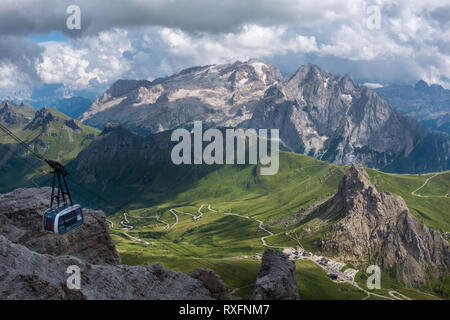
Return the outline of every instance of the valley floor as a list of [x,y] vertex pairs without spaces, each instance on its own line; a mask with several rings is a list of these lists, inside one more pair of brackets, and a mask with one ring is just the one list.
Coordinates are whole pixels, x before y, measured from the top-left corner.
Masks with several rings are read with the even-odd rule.
[[[371,290],[365,289],[366,285],[361,277],[354,277],[360,272],[341,263],[305,250],[298,239],[294,239],[297,244],[295,247],[270,245],[266,239],[272,237],[274,233],[266,229],[263,222],[256,218],[247,215],[216,210],[209,204],[201,204],[195,212],[191,213],[193,207],[185,208],[172,208],[168,210],[171,215],[165,215],[164,220],[157,215],[147,216],[130,215],[127,211],[123,213],[120,222],[121,227],[116,227],[113,221],[109,221],[117,246],[125,263],[146,265],[158,261],[175,270],[186,272],[190,272],[196,267],[212,269],[219,273],[227,284],[232,288],[233,293],[247,299],[251,296],[259,266],[259,261],[262,255],[261,247],[268,247],[282,249],[290,255],[290,259],[296,261],[296,275],[302,299],[363,299],[406,300],[436,298],[435,296],[413,290],[386,287],[379,290]],[[259,246],[254,244],[250,245],[253,250],[237,256],[225,252],[224,248],[216,248],[224,257],[210,258],[202,253],[202,246],[196,249],[183,241],[170,240],[165,233],[176,232],[176,227],[184,228],[188,225],[195,224],[201,225],[204,219],[212,219],[209,223],[222,219],[219,215],[236,219],[245,219],[245,222],[258,226],[254,233],[260,241]],[[292,239],[291,235],[285,231],[284,236]],[[209,243],[212,248],[217,246],[213,243]]]

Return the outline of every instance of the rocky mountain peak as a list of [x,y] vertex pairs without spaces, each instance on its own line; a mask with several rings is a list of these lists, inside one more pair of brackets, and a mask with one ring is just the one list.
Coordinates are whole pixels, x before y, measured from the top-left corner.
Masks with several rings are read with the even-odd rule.
[[25,128],[26,129],[30,129],[32,130],[39,129],[46,132],[53,122],[60,120],[64,120],[63,119],[55,115],[50,109],[46,108],[43,108],[37,111],[36,112],[34,118]]
[[253,300],[300,300],[297,284],[294,275],[295,267],[295,263],[289,259],[287,255],[278,250],[269,248],[264,252],[261,265],[256,282],[255,290],[253,294]]
[[339,185],[339,189],[335,196],[323,205],[323,212],[319,214],[323,219],[331,222],[323,237],[316,242],[320,249],[327,254],[356,265],[375,264],[379,265],[385,272],[410,285],[423,286],[429,279],[431,269],[435,272],[434,277],[447,271],[450,266],[450,247],[448,242],[444,240],[440,233],[417,220],[410,212],[404,200],[399,196],[385,192],[378,192],[362,166],[352,166],[343,177]]
[[307,63],[298,68],[298,70],[291,77],[288,81],[288,82],[292,82],[294,81],[300,84],[303,84],[307,82],[322,80],[328,76],[329,74],[328,72],[316,65],[308,63]]
[[15,103],[8,100],[3,100],[0,104],[0,110],[4,111],[8,111],[17,110],[21,108],[16,104]]
[[0,105],[0,114],[13,113],[17,113],[19,110],[18,106],[11,102],[6,100],[4,100]]
[[374,189],[374,188],[364,168],[360,165],[352,165],[346,173],[341,180],[339,184],[338,193],[341,195],[355,195],[356,193],[363,192],[369,189]]
[[9,109],[13,108],[17,108],[18,106],[14,103],[8,100],[3,100],[0,106],[0,108],[7,108]]
[[29,122],[33,116],[35,111],[30,107],[26,105],[22,105],[18,106],[18,105],[8,100],[4,100],[0,105],[0,119],[7,124],[13,126],[19,124],[23,124]]
[[106,93],[113,97],[118,97],[128,92],[136,89],[143,86],[150,86],[152,82],[145,80],[119,80],[114,83],[111,86],[107,91]]
[[423,91],[429,89],[429,87],[427,83],[423,80],[419,80],[415,85],[414,87],[416,90],[420,90]]
[[100,135],[104,135],[113,133],[122,134],[131,134],[133,133],[121,125],[117,123],[108,123],[106,124],[105,124],[104,128]]
[[52,120],[56,118],[53,112],[48,108],[43,108],[37,111],[36,110],[35,118],[43,119],[47,119]]
[[340,84],[343,89],[344,92],[350,92],[355,89],[359,87],[350,75],[344,75],[340,80]]
[[[220,127],[240,127],[280,129],[280,139],[289,150],[304,153],[332,163],[358,163],[374,168],[397,172],[420,172],[444,170],[448,168],[449,138],[429,134],[431,143],[424,143],[427,134],[416,124],[396,112],[374,91],[358,85],[349,75],[341,76],[333,74],[313,64],[306,64],[300,67],[294,75],[288,79],[283,78],[278,69],[258,59],[252,59],[244,62],[238,61],[231,64],[211,65],[186,69],[179,73],[150,82],[128,81],[118,81],[83,114],[81,122],[101,129],[107,122],[116,122],[139,134],[158,133],[191,123],[197,120]],[[433,159],[424,161],[424,149],[430,149]]]

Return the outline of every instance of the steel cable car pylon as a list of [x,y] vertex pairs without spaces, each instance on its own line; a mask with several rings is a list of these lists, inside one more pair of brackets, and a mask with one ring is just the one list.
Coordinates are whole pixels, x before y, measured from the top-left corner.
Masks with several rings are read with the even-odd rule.
[[[67,204],[67,199],[70,206],[74,205],[72,199],[65,177],[68,176],[68,172],[66,170],[63,165],[58,162],[46,159],[46,163],[54,170],[50,173],[53,173],[52,188],[50,208],[53,208],[55,198],[57,203],[56,207],[60,207],[61,199],[62,197],[63,204]],[[57,193],[55,196],[55,186],[57,184]]]
[[[63,234],[82,225],[83,223],[83,214],[80,205],[73,203],[65,177],[69,175],[63,165],[56,161],[47,159],[42,155],[33,150],[28,144],[16,135],[4,125],[0,121],[0,130],[4,132],[15,140],[33,155],[40,160],[48,164],[53,170],[53,177],[52,190],[50,204],[50,208],[43,213],[43,223],[44,231],[57,234]],[[57,189],[57,193],[55,195],[55,189]],[[56,205],[54,205],[55,199],[56,201]]]

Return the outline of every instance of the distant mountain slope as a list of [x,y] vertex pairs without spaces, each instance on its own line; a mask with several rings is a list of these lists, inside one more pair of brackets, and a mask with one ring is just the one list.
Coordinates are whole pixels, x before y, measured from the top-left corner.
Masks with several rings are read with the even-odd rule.
[[[45,108],[35,111],[25,104],[19,106],[9,102],[4,102],[0,107],[0,121],[18,136],[28,143],[34,150],[48,158],[65,163],[71,159],[75,158],[80,151],[91,143],[94,138],[99,132],[97,129],[86,126],[75,120],[53,109],[49,109]],[[31,176],[36,175],[44,169],[48,171],[46,165],[36,160],[35,157],[29,155],[17,142],[6,135],[2,134],[0,140],[0,175],[3,177],[0,180],[0,190],[12,190],[15,186],[19,186]]]
[[[387,102],[381,98],[372,90],[359,86],[348,76],[335,76],[315,65],[304,65],[282,86],[276,85],[266,91],[265,96],[255,108],[252,118],[248,121],[247,126],[265,128],[280,128],[280,137],[291,150],[308,154],[317,158],[335,163],[358,163],[374,168],[402,173],[444,170],[449,167],[450,147],[450,140],[446,137],[437,136],[413,120],[405,117],[391,108]],[[414,152],[419,149],[425,153]]]
[[[146,206],[157,205],[176,198],[178,203],[210,201],[215,202],[232,202],[255,213],[259,212],[267,218],[278,217],[300,211],[300,207],[306,207],[313,201],[321,199],[336,191],[340,179],[346,170],[344,166],[331,164],[304,155],[287,152],[280,152],[280,171],[274,176],[259,176],[256,165],[173,165],[170,160],[170,153],[173,142],[170,142],[170,131],[142,137],[118,125],[108,125],[100,135],[72,161],[67,166],[73,177],[81,184],[100,193],[110,195],[111,203],[98,203],[103,200],[94,198],[90,200],[113,209],[110,204],[117,206],[129,203],[139,207],[139,203]],[[432,195],[437,195],[442,197],[428,198],[412,196],[411,192],[423,185],[429,176],[385,174],[371,169],[371,175],[376,175],[376,180],[384,182],[383,189],[403,196],[409,205],[414,209],[413,214],[427,218],[425,222],[446,231],[450,225],[446,209],[450,199],[444,197],[447,191],[446,186],[434,187]]]
[[420,121],[430,129],[445,132],[450,134],[450,90],[446,90],[442,86],[434,84],[430,86],[421,79],[415,86],[399,85],[392,85],[376,89],[374,90],[389,102],[391,106],[405,114],[414,118]]
[[74,96],[74,97],[62,99],[57,100],[51,107],[63,113],[72,118],[78,118],[89,108],[92,103],[92,101],[86,98]]
[[[0,121],[8,126],[11,130],[16,129],[20,129],[24,127],[27,123],[31,121],[34,116],[35,111],[27,104],[25,103],[18,105],[12,102],[5,100],[0,105]],[[0,138],[0,142],[3,140]]]
[[101,127],[108,122],[120,123],[133,131],[143,134],[159,132],[190,124],[198,119],[210,126],[223,126],[279,129],[282,142],[292,151],[303,153],[334,163],[358,163],[378,169],[397,172],[421,172],[445,170],[449,168],[450,142],[448,137],[437,135],[411,119],[404,117],[373,91],[357,84],[348,76],[337,76],[309,63],[303,66],[290,78],[283,78],[277,69],[259,60],[230,64],[190,68],[170,77],[150,81],[119,80],[102,96],[98,98],[81,118],[82,122],[95,127]]
[[69,98],[51,99],[37,100],[27,101],[33,108],[37,110],[43,108],[52,108],[57,110],[72,118],[77,118],[81,116],[84,112],[88,110],[93,101],[84,97],[74,96]]
[[251,60],[247,62],[239,62],[229,65],[216,65],[186,69],[175,75],[150,82],[146,81],[122,80],[118,81],[106,92],[93,103],[91,107],[81,118],[82,122],[95,127],[102,127],[109,122],[119,123],[134,131],[141,133],[152,133],[172,129],[178,126],[198,120],[224,126],[234,126],[250,117],[254,103],[260,99],[268,87],[282,79],[280,72],[275,68],[258,60]]

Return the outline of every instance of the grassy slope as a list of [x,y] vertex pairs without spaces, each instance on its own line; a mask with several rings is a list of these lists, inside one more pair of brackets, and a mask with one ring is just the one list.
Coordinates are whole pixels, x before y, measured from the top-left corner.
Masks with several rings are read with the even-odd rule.
[[[346,167],[333,165],[302,155],[282,152],[279,175],[263,177],[256,175],[255,166],[238,167],[232,166],[218,167],[191,184],[189,188],[151,207],[135,208],[129,212],[134,216],[147,217],[157,214],[165,221],[172,225],[176,221],[168,209],[176,207],[181,211],[197,214],[197,210],[203,203],[209,203],[218,213],[208,211],[206,207],[202,210],[205,214],[200,221],[194,222],[190,216],[179,214],[178,226],[169,230],[164,229],[164,225],[152,219],[131,219],[132,224],[137,228],[127,233],[156,244],[152,247],[146,247],[132,242],[118,230],[113,231],[117,246],[125,263],[136,264],[146,264],[159,261],[168,267],[187,272],[196,266],[216,270],[231,288],[242,288],[235,293],[245,297],[252,293],[249,285],[256,276],[257,268],[252,260],[237,258],[242,255],[250,255],[265,251],[259,238],[267,234],[259,230],[257,221],[231,216],[225,216],[219,212],[232,212],[250,216],[265,221],[298,212],[315,202],[335,192]],[[429,176],[401,175],[386,174],[373,170],[368,170],[370,177],[381,191],[389,191],[404,197],[413,214],[420,218],[425,214],[429,218],[422,220],[427,224],[445,231],[450,230],[448,216],[449,198],[423,198],[411,195],[411,192],[420,187]],[[329,280],[320,268],[314,265],[308,265],[308,261],[297,262],[298,270],[296,274],[302,296],[306,298],[321,298],[325,299],[344,298],[361,298],[365,296],[351,287],[339,286]],[[285,235],[282,227],[271,227],[275,235],[267,237],[267,242],[272,245],[291,246],[297,244]],[[427,192],[444,195],[447,181],[445,177],[436,181],[430,180],[434,183]],[[116,225],[120,224],[121,216],[117,214],[110,217]],[[136,201],[145,202],[142,194]],[[416,297],[426,298],[418,292]]]
[[[108,197],[113,202],[121,199],[130,203],[130,213],[142,217],[158,214],[163,220],[173,224],[175,219],[168,209],[175,207],[182,211],[197,214],[198,207],[204,203],[210,203],[215,210],[244,214],[266,222],[301,211],[319,200],[334,193],[347,167],[333,165],[303,155],[281,152],[280,171],[276,176],[258,176],[256,166],[229,166],[211,167],[195,166],[187,168],[170,168],[166,166],[156,166],[150,169],[155,173],[148,182],[136,179],[149,173],[137,163],[131,166],[128,180],[118,188],[112,190]],[[190,216],[179,214],[179,225],[169,231],[153,219],[132,219],[132,224],[137,228],[127,233],[155,243],[153,247],[147,247],[129,240],[122,231],[114,230],[113,235],[124,263],[145,265],[159,261],[170,268],[188,273],[196,267],[210,268],[216,270],[231,288],[236,288],[236,294],[245,297],[250,297],[259,267],[259,261],[237,258],[241,255],[251,255],[264,250],[259,237],[267,235],[259,229],[256,221],[210,212],[205,207],[202,221],[194,222]],[[450,171],[433,177],[417,194],[425,197],[419,197],[411,194],[433,175],[395,175],[367,169],[369,176],[380,191],[388,191],[402,196],[415,216],[425,223],[442,231],[450,231],[450,222],[448,212],[450,198],[445,197],[449,191]],[[30,142],[38,138],[51,145],[45,155],[65,163],[72,159],[84,148],[83,139],[88,134],[99,134],[98,130],[82,125],[83,134],[70,135],[63,122],[69,118],[55,110],[49,111],[61,119],[52,125],[50,132],[43,133],[39,130],[24,130],[20,126],[13,129],[19,136]],[[361,299],[361,293],[350,286],[333,284],[320,268],[308,261],[297,261],[296,277],[299,283],[300,296],[304,299]],[[15,161],[8,161],[0,166],[1,182],[0,189],[22,186],[33,186],[31,178],[41,171],[47,171],[46,166],[41,166],[32,159],[12,157]],[[266,238],[270,245],[293,246],[297,243],[286,236],[282,227],[274,225],[270,230],[276,234]],[[118,227],[121,219],[118,213],[110,217]],[[412,297],[427,297],[418,293],[401,291]],[[0,145],[0,151],[3,155],[9,150],[8,146]],[[6,137],[0,137],[0,143],[11,143]],[[387,282],[384,286],[398,288],[396,284]],[[314,248],[308,243],[302,243],[307,247]]]
[[[450,217],[449,213],[450,203],[450,198],[444,196],[450,191],[450,171],[441,172],[438,176],[432,178],[427,184],[414,195],[411,193],[421,187],[427,179],[435,174],[413,175],[400,175],[383,173],[372,169],[366,169],[372,181],[376,186],[379,191],[387,191],[401,196],[406,202],[412,213],[422,222],[441,231],[450,231]],[[420,197],[416,195],[422,195],[427,197]]]
[[[47,108],[58,120],[53,122],[48,130],[44,132],[40,129],[25,129],[25,123],[11,129],[15,134],[29,144],[33,145],[39,140],[49,147],[45,150],[39,150],[41,154],[50,159],[59,161],[64,164],[76,157],[81,150],[87,146],[89,142],[85,139],[87,135],[97,135],[100,131],[97,129],[83,125],[75,121],[83,130],[77,131],[70,130],[63,121],[72,119],[56,110]],[[50,179],[48,166],[44,163],[37,161],[35,157],[24,154],[23,148],[16,146],[14,140],[7,136],[2,136],[0,143],[0,173],[2,177],[0,181],[0,192],[5,192],[18,187],[28,187],[35,186],[35,183],[47,185],[51,183]]]

